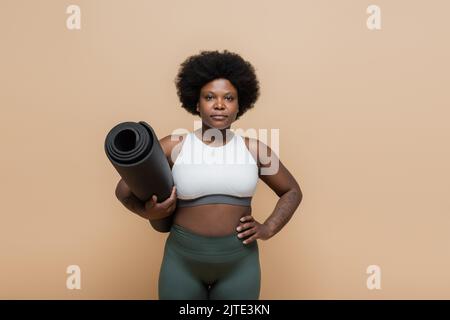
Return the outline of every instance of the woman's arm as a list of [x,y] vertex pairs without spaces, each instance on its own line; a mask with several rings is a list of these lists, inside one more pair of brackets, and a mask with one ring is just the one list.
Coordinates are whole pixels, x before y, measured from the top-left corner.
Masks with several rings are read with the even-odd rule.
[[116,187],[115,194],[117,198],[127,209],[140,216],[144,218],[145,218],[143,213],[144,211],[144,202],[140,201],[131,191],[122,178],[118,183]]
[[[149,221],[152,226],[156,231],[163,232],[169,232],[173,222],[175,208],[176,206],[176,194],[173,189],[171,197],[160,203],[153,203],[150,199],[148,204],[137,198],[131,191],[127,184],[121,179],[117,185],[115,193],[118,200],[130,211]],[[172,155],[172,151],[178,146],[179,140],[175,139],[172,140],[172,135],[169,135],[159,140],[162,149],[169,163],[171,168],[173,164]],[[175,157],[179,148],[179,146],[175,151]]]
[[258,163],[259,177],[280,197],[273,211],[262,225],[250,216],[243,217],[237,231],[244,231],[239,235],[241,238],[248,237],[244,243],[249,243],[259,238],[265,240],[271,238],[281,230],[291,218],[295,211],[301,203],[303,195],[299,185],[293,176],[283,164],[275,153],[265,144],[255,139],[246,138],[246,142],[251,152]]
[[116,188],[116,197],[126,208],[143,218],[149,221],[155,230],[161,232],[169,232],[173,221],[173,214],[176,204],[176,195],[174,188],[170,197],[161,203],[157,203],[157,199],[151,199],[146,203],[137,198],[131,191],[122,178]]
[[272,175],[260,175],[260,178],[280,197],[273,211],[263,224],[269,227],[271,237],[278,233],[290,219],[302,201],[303,195],[299,185],[295,179],[283,164],[279,160],[279,169],[277,173]]

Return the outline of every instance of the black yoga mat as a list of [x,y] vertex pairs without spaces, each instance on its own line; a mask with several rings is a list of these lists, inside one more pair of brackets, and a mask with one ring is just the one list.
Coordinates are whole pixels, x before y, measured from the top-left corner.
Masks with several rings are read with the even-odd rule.
[[[150,125],[143,121],[137,122],[122,122],[112,128],[107,135],[105,141],[105,151],[110,161],[119,174],[137,198],[144,202],[148,201],[154,193],[157,196],[158,202],[162,202],[170,196],[174,184],[170,166],[154,131]],[[168,232],[172,223],[173,213],[171,216],[161,219],[150,221],[154,229],[161,232]]]

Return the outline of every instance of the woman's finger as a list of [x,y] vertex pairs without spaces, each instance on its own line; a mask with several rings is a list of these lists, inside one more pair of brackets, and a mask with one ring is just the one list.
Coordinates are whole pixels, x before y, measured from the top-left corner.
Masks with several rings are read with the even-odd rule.
[[174,193],[172,195],[163,202],[161,204],[162,208],[167,209],[175,203],[176,203],[177,198],[176,197]]
[[169,206],[168,211],[171,212],[175,209],[176,206],[176,202],[173,203],[173,204]]
[[149,209],[154,207],[156,203],[156,199],[155,201],[156,196],[154,194],[150,199],[149,201],[145,202],[145,205],[146,209]]
[[254,221],[250,222],[244,223],[240,225],[237,227],[237,231],[239,231],[250,228],[250,227],[254,227],[256,223],[254,222],[256,221]]
[[249,238],[244,240],[243,243],[244,244],[248,244],[256,240],[257,238],[258,240],[258,236],[256,232],[255,234],[250,237]]
[[249,221],[253,219],[254,218],[250,215],[246,216],[245,216],[240,219],[241,222]]
[[170,197],[172,201],[175,201],[177,199],[176,188],[174,185],[172,192],[171,197]]
[[238,236],[239,238],[243,238],[251,235],[257,232],[256,227],[252,227],[254,228],[249,229],[238,234]]

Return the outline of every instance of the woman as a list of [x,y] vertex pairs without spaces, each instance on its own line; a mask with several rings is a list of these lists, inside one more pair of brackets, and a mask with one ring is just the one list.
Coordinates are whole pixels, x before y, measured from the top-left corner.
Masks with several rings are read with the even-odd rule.
[[[226,50],[222,53],[215,51],[205,51],[190,57],[182,64],[176,79],[177,92],[184,109],[202,118],[202,128],[173,139],[170,134],[159,141],[172,169],[175,185],[169,198],[159,204],[155,195],[145,204],[133,196],[122,179],[117,186],[116,195],[127,208],[150,221],[173,215],[173,223],[165,247],[159,278],[159,299],[259,299],[261,274],[257,239],[266,240],[274,236],[289,220],[301,202],[302,192],[297,182],[267,145],[255,139],[240,136],[230,130],[231,124],[253,106],[259,95],[259,84],[253,66],[236,54]],[[263,224],[252,218],[251,201],[259,177],[280,197],[274,210]],[[278,169],[275,173],[263,174],[261,169],[270,167],[277,162]],[[270,162],[262,161],[261,155],[268,155]],[[248,159],[244,163],[235,161],[240,157]],[[200,155],[200,162],[192,161],[195,157]],[[215,139],[210,138],[211,133]]]

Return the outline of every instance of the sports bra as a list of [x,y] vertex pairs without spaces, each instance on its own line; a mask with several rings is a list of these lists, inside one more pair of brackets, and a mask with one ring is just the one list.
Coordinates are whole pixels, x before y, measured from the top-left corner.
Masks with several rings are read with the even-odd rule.
[[246,145],[244,140],[240,135],[233,133],[233,137],[224,145],[217,147],[212,147],[206,144],[196,136],[194,132],[190,132],[185,138],[179,153],[172,168],[172,173],[177,192],[177,207],[197,206],[205,204],[220,203],[246,206],[250,206],[258,181],[258,167],[256,162]]

